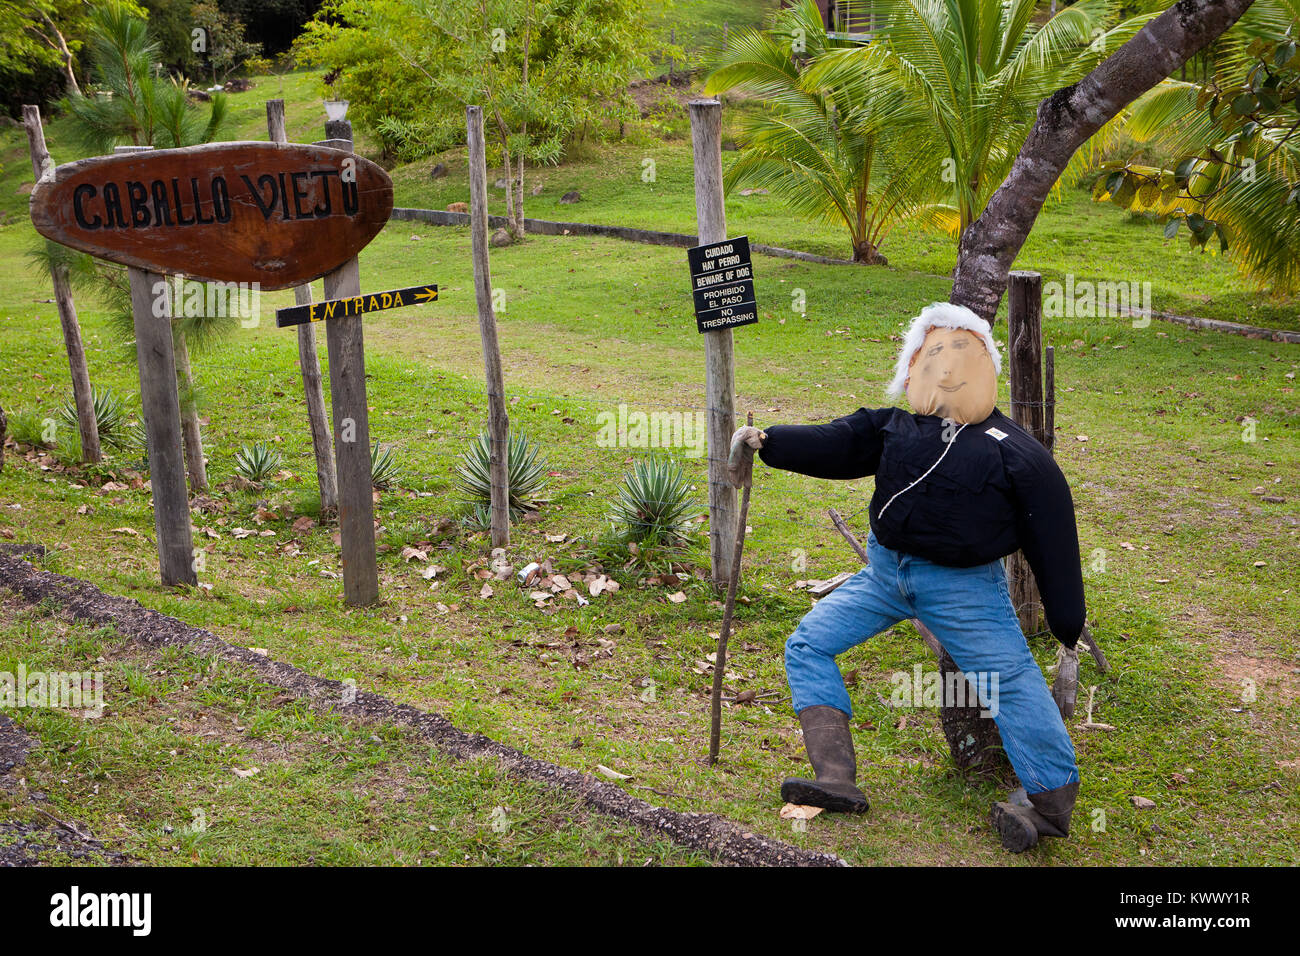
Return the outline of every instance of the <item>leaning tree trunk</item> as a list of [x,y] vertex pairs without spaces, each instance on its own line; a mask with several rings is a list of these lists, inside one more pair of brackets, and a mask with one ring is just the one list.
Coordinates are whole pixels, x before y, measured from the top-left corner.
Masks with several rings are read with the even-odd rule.
[[72,95],[81,95],[81,91],[73,69],[73,56],[62,33],[50,16],[42,11],[37,11],[55,38],[47,41],[56,51],[60,57],[62,69],[67,87],[66,92]]
[[1050,191],[1076,150],[1133,100],[1169,76],[1187,60],[1233,25],[1254,1],[1250,0],[1179,0],[1074,85],[1059,90],[1039,103],[1037,118],[1008,175],[977,220],[962,234],[952,300],[992,321],[1006,286],[1010,269]]
[[174,349],[178,391],[180,396],[183,440],[187,474],[191,492],[196,493],[208,491],[208,486],[202,446],[200,424],[191,365],[185,333],[174,326]]

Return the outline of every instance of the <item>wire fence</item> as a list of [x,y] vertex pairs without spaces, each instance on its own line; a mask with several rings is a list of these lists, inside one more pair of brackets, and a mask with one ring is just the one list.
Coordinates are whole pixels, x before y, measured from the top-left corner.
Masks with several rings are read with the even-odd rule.
[[[708,514],[711,458],[706,437],[710,410],[704,403],[517,389],[507,386],[505,397],[513,435],[526,435],[543,456],[546,483],[538,521],[574,536],[595,536],[610,530],[610,509],[628,472],[639,462],[667,459],[680,468],[689,488],[691,537],[703,547],[703,560],[707,561]],[[465,516],[468,508],[457,477],[472,444],[487,437],[488,392],[481,383],[443,372],[421,378],[407,372],[377,388],[375,372],[368,397],[370,442],[391,451],[401,473],[386,494],[420,499],[428,519]],[[196,376],[217,383],[202,390],[199,407],[211,486],[219,487],[234,476],[236,452],[258,441],[274,446],[289,477],[269,481],[268,491],[291,489],[306,493],[316,488],[316,463],[297,365],[255,381],[243,367],[217,363],[196,363]],[[818,580],[857,566],[857,559],[832,526],[826,509],[838,510],[862,541],[868,532],[867,506],[874,487],[873,480],[822,481],[766,468],[756,456],[745,561],[787,568],[795,579]],[[758,425],[789,421],[777,412],[753,408]],[[739,401],[731,430],[744,424],[747,408]],[[835,414],[848,414],[862,403],[849,402]],[[220,379],[240,383],[236,395]],[[381,496],[377,514],[390,510]],[[671,503],[642,498],[648,506]],[[725,467],[728,449],[718,452]],[[824,558],[814,552],[829,548]]]

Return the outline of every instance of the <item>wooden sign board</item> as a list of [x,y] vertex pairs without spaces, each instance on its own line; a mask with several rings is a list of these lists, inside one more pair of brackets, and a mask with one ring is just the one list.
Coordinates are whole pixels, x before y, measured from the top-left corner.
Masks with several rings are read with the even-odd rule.
[[698,331],[703,333],[756,323],[758,319],[748,237],[743,236],[687,249]]
[[335,299],[280,309],[276,310],[276,325],[281,328],[319,321],[432,302],[438,300],[438,287],[434,284],[365,294],[347,298]]
[[258,283],[264,291],[305,284],[350,260],[381,231],[393,208],[392,180],[380,166],[349,152],[318,146],[256,142],[227,142],[176,149],[126,153],[89,159],[56,167],[53,179],[39,182],[31,194],[31,216],[37,231],[47,238],[104,259],[160,273],[179,273],[209,281]]

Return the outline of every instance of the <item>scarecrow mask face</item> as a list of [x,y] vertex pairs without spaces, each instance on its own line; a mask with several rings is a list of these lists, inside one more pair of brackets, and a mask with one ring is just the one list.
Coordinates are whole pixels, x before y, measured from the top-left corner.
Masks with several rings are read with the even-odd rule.
[[996,404],[997,376],[993,361],[981,337],[968,329],[931,327],[911,361],[906,388],[907,401],[916,413],[948,418],[959,424],[979,423],[988,417]]

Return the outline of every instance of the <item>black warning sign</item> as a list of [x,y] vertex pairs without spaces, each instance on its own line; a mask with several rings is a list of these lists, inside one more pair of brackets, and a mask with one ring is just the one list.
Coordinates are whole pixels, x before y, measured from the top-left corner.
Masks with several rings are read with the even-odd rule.
[[705,245],[689,248],[687,252],[690,269],[698,331],[702,333],[756,323],[758,319],[748,236],[741,236]]

